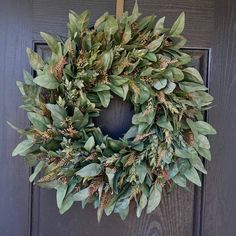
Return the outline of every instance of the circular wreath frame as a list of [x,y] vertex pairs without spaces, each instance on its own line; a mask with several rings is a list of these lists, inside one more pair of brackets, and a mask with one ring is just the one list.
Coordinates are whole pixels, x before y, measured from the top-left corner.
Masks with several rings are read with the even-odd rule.
[[[164,27],[165,16],[156,22],[155,16],[140,17],[137,4],[135,4],[132,14],[125,13],[117,19],[106,13],[97,20],[93,29],[88,29],[90,13],[86,11],[79,15],[72,11],[69,15],[68,32],[68,39],[58,41],[49,34],[41,33],[42,38],[46,41],[52,52],[51,57],[45,61],[33,50],[27,49],[30,65],[36,72],[36,78],[32,77],[28,72],[24,71],[24,82],[16,82],[23,96],[22,108],[26,111],[31,124],[25,130],[14,128],[26,138],[17,145],[13,152],[13,156],[22,155],[29,165],[36,166],[30,178],[31,183],[40,172],[41,176],[35,183],[42,187],[57,189],[57,205],[61,213],[66,212],[75,201],[82,201],[83,207],[87,203],[93,203],[98,210],[97,215],[99,222],[104,211],[108,216],[113,212],[118,213],[123,220],[128,215],[130,202],[134,200],[137,206],[137,218],[145,207],[148,214],[160,204],[163,188],[171,189],[176,185],[187,188],[187,179],[200,187],[201,182],[198,172],[207,173],[200,157],[210,160],[210,145],[206,135],[215,134],[215,129],[204,120],[203,113],[213,101],[213,97],[209,95],[199,72],[191,66],[191,57],[181,50],[187,41],[181,34],[184,28],[185,16],[182,12],[170,29]],[[99,127],[94,126],[93,118],[99,116],[101,109],[107,108],[114,94],[133,104],[134,112],[130,129],[118,141],[103,134]]]

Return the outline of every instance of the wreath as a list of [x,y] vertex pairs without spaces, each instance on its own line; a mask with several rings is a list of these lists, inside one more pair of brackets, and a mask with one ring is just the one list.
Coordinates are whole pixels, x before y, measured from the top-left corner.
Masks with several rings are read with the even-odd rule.
[[[79,15],[72,11],[69,13],[68,32],[68,40],[57,40],[47,33],[40,33],[51,50],[51,57],[45,61],[35,52],[28,48],[27,52],[30,64],[35,72],[35,78],[24,70],[24,82],[16,82],[23,97],[23,108],[27,113],[30,125],[25,129],[14,128],[26,138],[15,147],[12,156],[20,155],[32,166],[36,166],[29,180],[42,187],[56,189],[57,205],[61,214],[65,212],[77,201],[81,201],[83,207],[88,203],[92,203],[97,210],[97,215],[99,222],[104,211],[109,216],[112,212],[118,213],[123,220],[128,214],[131,201],[136,203],[137,218],[145,208],[147,213],[152,212],[160,203],[163,189],[172,189],[176,184],[187,189],[187,180],[201,187],[201,182],[198,172],[207,173],[200,156],[210,161],[210,145],[206,135],[216,134],[215,129],[204,120],[203,112],[209,108],[213,98],[208,92],[200,73],[191,66],[191,57],[181,50],[187,40],[181,34],[184,28],[185,16],[182,12],[170,29],[164,27],[165,16],[156,22],[155,16],[140,17],[137,4],[135,4],[132,14],[125,13],[117,19],[105,12],[96,22],[93,28],[89,28],[90,13],[86,11]],[[132,104],[133,110],[132,125],[122,138],[114,139],[104,134],[94,123],[94,118],[99,116],[101,111],[109,106],[110,101],[115,95]],[[34,181],[39,174],[38,180]]]

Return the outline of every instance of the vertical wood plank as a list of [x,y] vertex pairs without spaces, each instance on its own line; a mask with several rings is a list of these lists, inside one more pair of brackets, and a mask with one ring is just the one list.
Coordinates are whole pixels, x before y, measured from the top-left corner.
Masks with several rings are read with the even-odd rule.
[[223,235],[227,236],[236,235],[236,226],[235,222],[236,216],[236,206],[235,202],[236,196],[236,173],[235,169],[236,163],[236,147],[235,143],[236,137],[236,111],[235,107],[236,95],[236,65],[235,61],[236,55],[236,0],[216,0],[215,5],[214,38],[212,41],[212,70],[210,81],[210,92],[215,98],[215,102],[216,106],[209,111],[209,121],[216,127],[218,134],[211,138],[212,155],[212,159],[211,163],[207,163],[208,174],[206,180],[205,204],[203,232],[203,236],[219,236]]
[[6,236],[28,235],[29,231],[29,220],[30,196],[29,192],[30,186],[28,181],[29,169],[23,162],[22,158],[12,158],[11,153],[14,147],[20,140],[19,135],[6,124],[7,120],[19,127],[25,127],[25,113],[17,107],[21,104],[21,97],[16,85],[16,80],[22,80],[22,72],[23,68],[28,68],[28,62],[25,50],[26,47],[31,47],[32,43],[31,36],[31,20],[32,9],[30,0],[14,1],[16,0],[9,0],[7,1],[1,1],[0,14],[0,30],[1,34],[0,41],[0,49],[1,53],[0,62],[0,135],[0,220],[0,234]]

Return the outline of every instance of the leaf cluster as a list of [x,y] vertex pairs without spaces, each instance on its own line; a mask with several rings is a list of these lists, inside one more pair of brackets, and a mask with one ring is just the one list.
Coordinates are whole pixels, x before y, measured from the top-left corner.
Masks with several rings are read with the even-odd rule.
[[[30,124],[25,130],[17,129],[24,138],[13,151],[13,156],[20,155],[31,165],[35,166],[34,172],[29,179],[42,187],[57,189],[56,199],[60,213],[64,213],[77,201],[81,201],[83,206],[90,202],[98,209],[97,214],[99,222],[103,213],[109,215],[113,212],[118,213],[123,220],[128,215],[130,202],[135,201],[137,208],[137,217],[139,217],[144,209],[149,213],[156,209],[160,202],[163,189],[176,185],[187,188],[187,180],[201,187],[199,172],[206,174],[201,158],[211,159],[209,142],[207,136],[216,133],[215,129],[203,119],[203,113],[213,101],[213,97],[209,94],[200,74],[195,68],[191,67],[191,57],[181,50],[187,40],[181,34],[184,28],[185,16],[182,12],[170,29],[164,27],[164,17],[156,21],[155,16],[141,17],[136,3],[132,14],[125,13],[117,19],[107,13],[103,14],[96,22],[93,29],[89,28],[90,13],[86,11],[79,15],[72,11],[69,15],[68,30],[68,39],[64,41],[54,39],[50,34],[40,33],[52,52],[51,57],[45,61],[33,50],[27,49],[30,64],[36,72],[36,78],[32,77],[28,72],[24,72],[24,82],[16,82],[23,96],[23,108],[27,113]],[[104,135],[99,128],[94,125],[93,119],[100,114],[101,109],[108,107],[114,95],[133,104],[134,110],[131,127],[119,141]],[[42,177],[34,181],[40,172]]]

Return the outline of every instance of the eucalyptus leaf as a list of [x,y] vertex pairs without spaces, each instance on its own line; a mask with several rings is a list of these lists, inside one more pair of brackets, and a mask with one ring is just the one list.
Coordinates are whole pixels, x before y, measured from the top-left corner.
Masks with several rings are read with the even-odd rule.
[[78,171],[77,170],[76,175],[78,175],[82,177],[91,177],[99,175],[102,170],[102,168],[100,164],[94,163],[90,163],[92,164],[89,164]]
[[57,192],[56,194],[57,206],[59,209],[61,208],[62,204],[67,192],[68,186],[69,185],[63,184],[61,185],[56,188]]
[[164,31],[164,25],[165,17],[163,17],[159,19],[156,24],[153,30],[153,34],[156,35],[158,35]]
[[100,100],[103,107],[108,107],[108,106],[110,102],[110,98],[111,96],[109,91],[99,91],[101,92],[97,92],[97,94]]
[[33,79],[34,83],[44,88],[50,89],[54,89],[58,88],[59,84],[59,83],[54,77],[54,76],[47,74],[44,74],[37,76],[34,80]]
[[167,68],[163,74],[163,76],[167,79],[172,82],[178,82],[183,80],[184,79],[184,75],[182,71],[180,69],[173,67],[169,68]]
[[57,127],[62,127],[64,123],[66,116],[67,115],[65,109],[62,107],[56,104],[46,104],[47,109],[51,112],[51,116],[53,120],[54,125]]
[[187,184],[186,178],[182,176],[180,174],[176,175],[176,176],[172,178],[173,182],[181,187],[184,187],[185,188]]
[[188,80],[193,82],[203,84],[203,81],[202,77],[197,69],[192,67],[188,67],[189,68],[185,68],[183,71],[185,75]]
[[140,163],[142,164],[136,166],[136,171],[138,178],[139,176],[139,182],[142,184],[143,183],[147,173],[147,169],[144,163]]
[[152,52],[156,50],[161,46],[164,39],[164,35],[161,36],[157,39],[152,41],[151,43],[147,45],[147,49]]
[[121,44],[126,44],[131,40],[132,36],[132,32],[130,26],[127,24],[126,23],[125,29],[122,36]]
[[183,90],[183,91],[188,93],[198,91],[203,91],[209,89],[203,85],[191,82],[180,82],[179,85],[180,89]]
[[199,134],[197,138],[197,143],[199,147],[206,149],[210,149],[210,145],[209,141],[206,136]]
[[35,181],[34,180],[40,172],[44,167],[45,165],[44,161],[40,161],[36,166],[34,169],[34,172],[30,175],[29,180],[31,182]]
[[74,202],[75,201],[82,201],[88,198],[89,196],[89,187],[84,189],[83,189],[73,195]]
[[158,80],[153,84],[155,85],[153,85],[155,89],[160,90],[166,87],[167,83],[167,79],[162,78]]
[[113,86],[115,85],[110,85],[111,91],[120,97],[124,98],[122,97],[124,97],[124,92],[122,88],[123,87]]
[[196,169],[200,171],[205,174],[207,174],[207,172],[200,158],[198,156],[189,160],[192,166]]
[[153,185],[150,192],[150,195],[148,199],[147,212],[148,214],[155,210],[156,208],[160,203],[161,199],[162,189],[160,185]]
[[113,52],[114,51],[111,50],[103,52],[102,56],[101,57],[101,62],[104,70],[107,71],[109,69],[110,69],[111,66],[113,61]]
[[197,157],[197,153],[195,149],[191,147],[186,148],[188,147],[184,148],[185,149],[175,148],[175,155],[182,158],[186,158],[188,159],[195,158]]
[[30,73],[25,70],[23,70],[23,74],[24,80],[27,85],[31,85],[34,86],[33,79],[32,75]]
[[137,0],[135,0],[135,4],[133,10],[132,11],[132,15],[128,18],[130,18],[130,23],[132,23],[136,21],[139,17],[141,14],[139,11],[139,9],[138,5]]
[[198,148],[198,152],[201,156],[205,158],[209,161],[211,160],[211,154],[209,149],[202,148]]
[[59,45],[57,41],[50,35],[44,32],[40,32],[41,37],[46,41],[48,45],[52,52],[54,52],[56,55],[59,51]]
[[94,25],[94,28],[97,29],[98,29],[101,24],[107,19],[108,13],[109,12],[105,12],[104,14],[97,19]]
[[27,153],[28,149],[29,151],[30,149],[33,145],[32,140],[27,140],[29,139],[25,140],[24,140],[18,144],[15,148],[12,153],[12,156],[23,155],[26,153]]
[[158,118],[157,122],[156,122],[158,126],[166,129],[170,131],[173,131],[173,128],[171,122],[167,120],[167,119],[164,115],[162,116],[159,118]]
[[116,169],[106,168],[106,173],[109,183],[110,186],[113,190],[113,185],[114,187],[113,182],[116,171],[114,170]]
[[176,88],[176,84],[170,81],[169,83],[168,81],[166,88],[165,86],[164,93],[167,94],[171,94],[174,90]]
[[48,118],[39,114],[32,112],[28,112],[27,114],[30,121],[35,127],[41,131],[46,131],[48,129],[47,126],[48,124],[49,126],[50,122]]
[[69,195],[62,203],[59,210],[60,214],[63,214],[70,209],[74,202],[73,196],[71,195]]
[[110,87],[109,86],[105,84],[100,84],[100,83],[96,85],[93,89],[94,92],[99,92],[106,91],[110,90]]
[[197,121],[196,123],[195,121],[195,126],[197,130],[200,134],[207,135],[212,135],[216,134],[216,131],[211,125],[204,121]]
[[198,186],[201,187],[201,180],[195,168],[193,167],[191,167],[191,168],[187,170],[184,174],[187,179]]
[[93,136],[89,137],[89,138],[86,142],[84,146],[85,150],[89,151],[89,152],[93,149],[95,145],[95,141]]
[[44,62],[40,55],[35,52],[31,49],[29,48],[28,47],[26,51],[28,56],[29,62],[31,66],[34,70],[39,70],[43,68],[44,64]]
[[185,22],[185,14],[183,11],[174,23],[171,29],[170,30],[170,35],[174,36],[179,35],[181,34],[184,28]]
[[138,218],[141,216],[142,210],[146,207],[147,203],[147,198],[145,194],[143,192],[142,194],[139,201],[137,208],[136,214]]
[[107,19],[105,22],[104,33],[105,31],[108,35],[112,35],[116,33],[118,29],[118,25],[116,20],[113,16],[109,15],[108,14]]
[[148,60],[153,62],[157,62],[157,58],[156,54],[152,52],[148,52],[145,56],[145,59],[149,59]]

